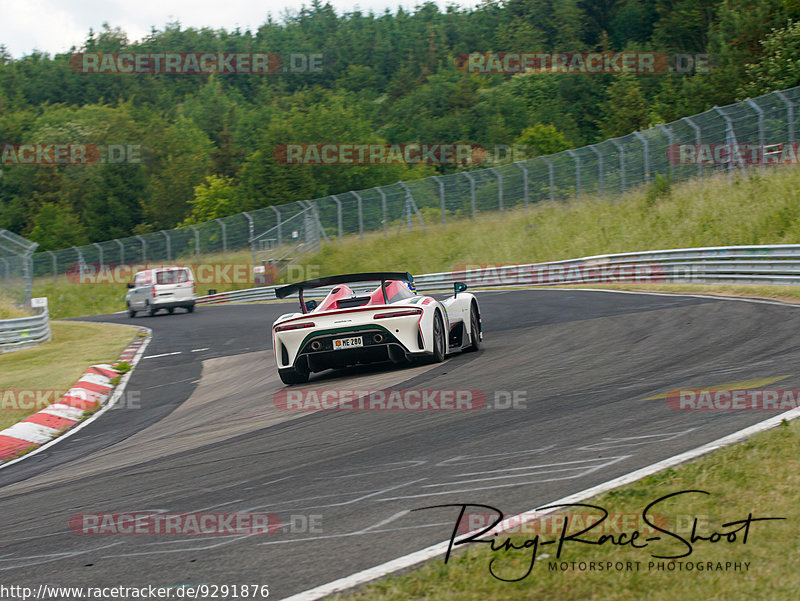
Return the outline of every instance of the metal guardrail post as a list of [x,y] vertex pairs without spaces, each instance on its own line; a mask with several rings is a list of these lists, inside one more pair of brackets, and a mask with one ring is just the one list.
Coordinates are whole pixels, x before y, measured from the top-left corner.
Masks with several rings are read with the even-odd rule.
[[632,134],[643,144],[643,168],[644,182],[647,183],[650,179],[649,156],[649,146],[648,142],[644,136],[639,132],[637,131]]
[[580,159],[575,150],[567,150],[567,153],[572,157],[575,164],[576,192],[576,196],[580,198],[581,192],[581,172]]
[[57,282],[57,259],[56,254],[52,251],[45,251],[51,256],[53,268],[53,276],[54,282]]
[[279,248],[282,244],[282,223],[281,214],[277,207],[270,205],[269,207],[276,215],[277,221],[276,223],[278,244]]
[[548,174],[550,194],[550,201],[555,200],[554,172],[554,169],[551,161],[544,156],[538,158],[540,158],[548,167]]
[[598,189],[601,196],[605,195],[604,194],[604,175],[603,154],[596,148],[597,144],[595,144],[588,146],[598,158]]
[[619,156],[620,179],[621,191],[623,194],[626,190],[625,162],[625,156],[624,147],[618,142],[616,138],[613,138],[609,140],[617,149]]
[[787,128],[788,140],[790,144],[794,144],[795,135],[794,134],[794,104],[787,98],[783,92],[779,91],[773,92],[786,104],[787,110]]
[[[696,152],[699,152],[700,147],[702,142],[702,138],[701,129],[692,119],[688,117],[684,117],[682,120],[686,122],[695,132],[695,136]],[[697,175],[701,177],[703,170],[703,166],[702,162],[698,160],[697,163]]]
[[736,141],[735,132],[732,120],[720,107],[714,105],[713,109],[726,121],[726,140],[731,150],[729,154],[728,168],[729,180],[733,180],[733,170],[734,166],[733,163],[732,150],[736,145]]
[[464,172],[463,175],[467,178],[470,183],[470,189],[471,211],[471,218],[474,220],[476,216],[476,190],[474,177],[468,172]]
[[527,168],[520,162],[512,163],[519,168],[522,172],[523,176],[523,198],[525,209],[529,211],[529,196],[528,173]]

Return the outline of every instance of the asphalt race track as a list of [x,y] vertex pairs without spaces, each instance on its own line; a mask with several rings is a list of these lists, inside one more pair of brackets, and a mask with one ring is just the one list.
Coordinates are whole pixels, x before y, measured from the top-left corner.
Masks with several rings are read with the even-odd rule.
[[[136,402],[123,403],[65,441],[0,472],[1,553],[0,582],[14,585],[127,586],[202,584],[268,584],[271,598],[283,598],[448,539],[458,511],[450,508],[412,512],[415,508],[444,503],[484,503],[511,513],[528,510],[698,446],[765,419],[777,412],[694,412],[670,410],[662,395],[670,390],[786,376],[778,386],[799,389],[800,307],[719,299],[566,290],[478,291],[485,334],[483,349],[432,366],[360,368],[314,376],[306,387],[365,388],[479,389],[490,404],[516,390],[525,407],[468,411],[284,411],[275,407],[272,394],[282,389],[271,354],[270,326],[274,318],[288,310],[286,304],[199,307],[195,313],[140,317],[131,322],[153,328],[154,338],[127,386]],[[287,526],[277,534],[253,536],[78,535],[69,530],[69,517],[81,513],[272,512]],[[91,319],[131,324],[125,314]]]

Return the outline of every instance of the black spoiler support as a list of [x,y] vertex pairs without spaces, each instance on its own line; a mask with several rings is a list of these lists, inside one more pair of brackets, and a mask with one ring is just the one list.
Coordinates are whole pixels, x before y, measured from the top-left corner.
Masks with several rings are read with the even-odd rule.
[[390,280],[403,281],[413,283],[413,276],[407,272],[370,272],[364,273],[350,274],[331,276],[313,279],[284,286],[275,290],[276,298],[282,299],[296,292],[298,293],[302,312],[306,314],[306,309],[303,297],[303,293],[305,289],[330,286],[355,282],[380,281],[385,303],[388,303],[385,288],[385,281]]

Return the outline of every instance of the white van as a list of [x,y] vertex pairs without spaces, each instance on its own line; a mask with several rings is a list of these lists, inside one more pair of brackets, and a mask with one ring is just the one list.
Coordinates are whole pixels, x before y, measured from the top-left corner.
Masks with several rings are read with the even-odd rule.
[[137,272],[132,283],[126,284],[129,289],[126,295],[126,302],[129,317],[134,318],[139,311],[146,312],[152,317],[159,309],[165,309],[171,315],[176,307],[185,308],[189,313],[193,312],[196,301],[194,277],[190,268],[176,266],[150,269]]

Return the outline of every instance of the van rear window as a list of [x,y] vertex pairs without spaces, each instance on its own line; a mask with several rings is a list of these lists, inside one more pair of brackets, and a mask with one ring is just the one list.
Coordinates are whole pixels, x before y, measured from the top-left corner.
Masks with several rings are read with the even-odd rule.
[[188,270],[184,269],[177,269],[175,270],[166,270],[158,271],[156,275],[156,284],[175,284],[189,281],[189,277]]

